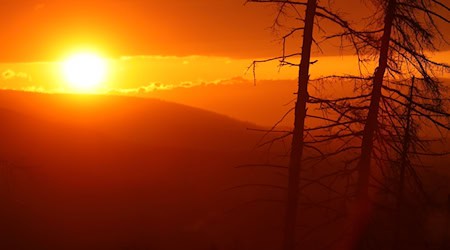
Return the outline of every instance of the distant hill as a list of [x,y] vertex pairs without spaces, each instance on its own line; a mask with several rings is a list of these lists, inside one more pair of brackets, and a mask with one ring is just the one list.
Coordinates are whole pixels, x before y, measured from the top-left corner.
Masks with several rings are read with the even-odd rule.
[[[258,80],[255,85],[253,81],[240,78],[235,78],[215,84],[207,84],[186,88],[181,87],[168,90],[157,90],[145,93],[138,93],[139,96],[159,99],[183,104],[224,114],[237,119],[254,123],[264,126],[271,126],[277,122],[286,112],[294,106],[294,94],[297,90],[297,80]],[[310,91],[312,95],[329,97],[335,95],[346,95],[354,92],[354,86],[353,84],[330,81],[331,82],[318,82],[311,84]],[[284,127],[293,127],[293,116],[289,115],[280,125]],[[442,80],[446,86],[450,86],[450,79],[444,79]],[[322,113],[309,108],[308,113],[317,113],[318,116]]]
[[[182,105],[157,100],[125,97],[86,95],[53,95],[8,91],[0,91],[0,218],[3,222],[0,226],[1,243],[2,249],[178,249],[209,249],[216,244],[225,245],[241,244],[245,241],[255,245],[273,244],[268,237],[257,240],[241,234],[260,235],[261,225],[265,220],[255,219],[244,220],[239,214],[228,217],[227,210],[261,191],[244,190],[223,191],[233,186],[249,182],[248,178],[255,178],[259,174],[233,168],[240,164],[258,161],[260,153],[252,150],[261,135],[247,130],[255,125],[235,120],[222,115]],[[253,216],[265,214],[261,211],[252,211]],[[266,220],[276,220],[273,216]]]
[[[160,99],[183,104],[224,114],[237,119],[254,123],[265,126],[270,126],[276,123],[292,106],[292,102],[297,85],[295,80],[271,80],[257,81],[256,86],[252,81],[236,78],[222,83],[201,85],[187,88],[177,88],[169,90],[157,90],[150,92],[137,94],[140,96]],[[283,124],[285,126],[292,126],[294,120],[289,116]]]
[[[3,91],[0,94],[0,108],[7,112],[0,114],[10,116],[6,121],[14,124],[14,112],[24,120],[18,121],[19,125],[23,124],[37,124],[34,128],[22,132],[38,134],[45,136],[49,133],[61,133],[76,129],[102,136],[127,143],[149,146],[186,148],[214,150],[232,149],[249,149],[252,145],[250,141],[256,138],[254,134],[248,133],[247,128],[256,127],[255,125],[238,121],[219,114],[168,102],[150,99],[109,96],[85,95],[63,95],[59,94],[51,95],[21,92]],[[44,128],[49,131],[38,131]],[[66,136],[73,136],[68,132]],[[14,130],[9,132],[14,134]],[[28,123],[24,121],[28,119]]]

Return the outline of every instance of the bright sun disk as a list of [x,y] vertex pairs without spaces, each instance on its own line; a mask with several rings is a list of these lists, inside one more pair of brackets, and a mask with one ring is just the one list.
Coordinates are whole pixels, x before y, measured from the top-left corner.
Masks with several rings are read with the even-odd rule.
[[66,60],[63,64],[63,70],[64,76],[72,88],[78,91],[92,91],[97,87],[104,81],[106,77],[107,65],[106,61],[100,57],[94,54],[88,53],[81,53],[72,56]]

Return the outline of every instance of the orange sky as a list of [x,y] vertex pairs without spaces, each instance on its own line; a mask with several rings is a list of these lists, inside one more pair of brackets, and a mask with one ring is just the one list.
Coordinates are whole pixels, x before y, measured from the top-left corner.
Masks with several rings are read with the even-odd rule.
[[213,1],[205,0],[175,1],[145,0],[7,0],[2,2],[0,17],[0,27],[6,40],[1,42],[0,61],[44,61],[56,59],[68,50],[85,46],[102,50],[111,56],[156,55],[216,55],[236,57],[251,57],[263,53],[270,47],[270,32],[264,29],[270,24],[272,10],[262,7],[245,7],[242,0]]
[[[221,56],[235,58],[247,58],[264,57],[280,53],[280,49],[273,33],[270,29],[274,16],[275,10],[273,6],[265,4],[244,4],[245,0],[222,0],[218,1],[204,0],[181,0],[171,1],[149,0],[2,0],[0,11],[0,27],[3,39],[0,49],[0,61],[6,62],[19,61],[24,62],[58,60],[68,51],[82,47],[94,48],[114,57],[119,56],[153,55],[174,56],[200,55],[205,56]],[[362,18],[366,16],[370,9],[359,0],[347,0],[343,1],[334,1],[336,8],[347,16]],[[327,54],[337,53],[337,49],[326,51]],[[444,29],[444,34],[450,30],[448,24]]]
[[[235,78],[245,78],[251,81],[252,73],[245,71],[253,59],[279,55],[280,51],[280,43],[275,33],[269,28],[273,21],[275,10],[273,6],[265,4],[244,4],[245,0],[188,0],[169,1],[153,0],[2,0],[0,11],[0,27],[4,38],[0,47],[0,88],[48,91],[67,91],[58,62],[66,58],[75,51],[86,49],[95,51],[105,57],[110,58],[108,78],[101,88],[102,92],[117,91],[127,92],[148,91],[160,88],[165,89],[180,86],[194,86],[206,83],[215,83]],[[315,50],[314,57],[321,59],[312,69],[313,77],[329,74],[355,73],[356,60],[350,56],[339,56],[338,47],[327,46],[324,55]],[[258,79],[296,79],[296,69],[289,67],[279,70],[276,63],[258,66]],[[359,0],[335,1],[336,7],[349,16],[357,18],[365,17],[370,9]],[[450,53],[446,52],[438,55],[437,59],[449,63]],[[444,33],[448,33],[450,28],[448,24],[442,28]]]

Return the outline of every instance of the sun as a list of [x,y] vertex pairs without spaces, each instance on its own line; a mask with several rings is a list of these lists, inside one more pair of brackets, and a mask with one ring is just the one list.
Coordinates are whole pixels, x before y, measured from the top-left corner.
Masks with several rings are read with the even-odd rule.
[[70,85],[72,89],[81,92],[89,92],[93,91],[98,88],[100,84],[106,80],[107,66],[106,60],[99,56],[93,53],[80,53],[72,56],[63,62],[63,73],[66,80]]

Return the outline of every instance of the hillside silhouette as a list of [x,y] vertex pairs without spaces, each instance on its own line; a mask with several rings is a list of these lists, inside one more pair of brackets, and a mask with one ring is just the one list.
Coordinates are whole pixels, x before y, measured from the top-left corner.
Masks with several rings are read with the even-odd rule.
[[[0,149],[0,197],[2,223],[0,229],[3,245],[10,249],[213,249],[218,246],[234,249],[274,249],[279,244],[282,213],[282,191],[271,186],[284,186],[285,171],[267,168],[235,168],[242,165],[269,162],[286,165],[282,143],[274,144],[269,152],[266,148],[254,148],[264,134],[247,129],[260,127],[209,111],[160,100],[129,97],[91,95],[44,94],[10,91],[0,91],[0,136],[2,143]],[[425,188],[431,192],[433,200],[437,202],[433,210],[426,214],[431,235],[438,238],[442,230],[440,217],[447,201],[449,173],[446,168],[447,157],[424,162],[434,168],[421,170]],[[325,162],[303,173],[306,178],[315,179],[339,166],[339,158],[335,164]],[[327,209],[315,208],[304,212],[305,223],[314,224]],[[342,224],[322,228],[310,239],[312,245],[324,234],[337,234]],[[328,190],[319,185],[304,190],[318,200],[326,197]],[[344,189],[337,187],[337,193]]]
[[[255,191],[224,191],[231,187],[247,182],[248,177],[254,178],[259,174],[236,170],[235,166],[258,159],[259,153],[251,150],[261,136],[246,130],[251,124],[242,122],[214,113],[158,100],[108,96],[66,95],[53,95],[6,91],[1,91],[0,96],[0,136],[2,140],[0,151],[2,220],[1,231],[3,245],[10,249],[107,249],[209,249],[216,244],[234,246],[241,239],[246,239],[253,244],[262,244],[260,240],[242,235],[260,235],[260,229],[254,223],[264,224],[266,220],[258,219],[258,210],[252,211],[248,221],[238,215],[228,216],[227,210],[255,195]],[[275,215],[267,220],[277,220]]]

